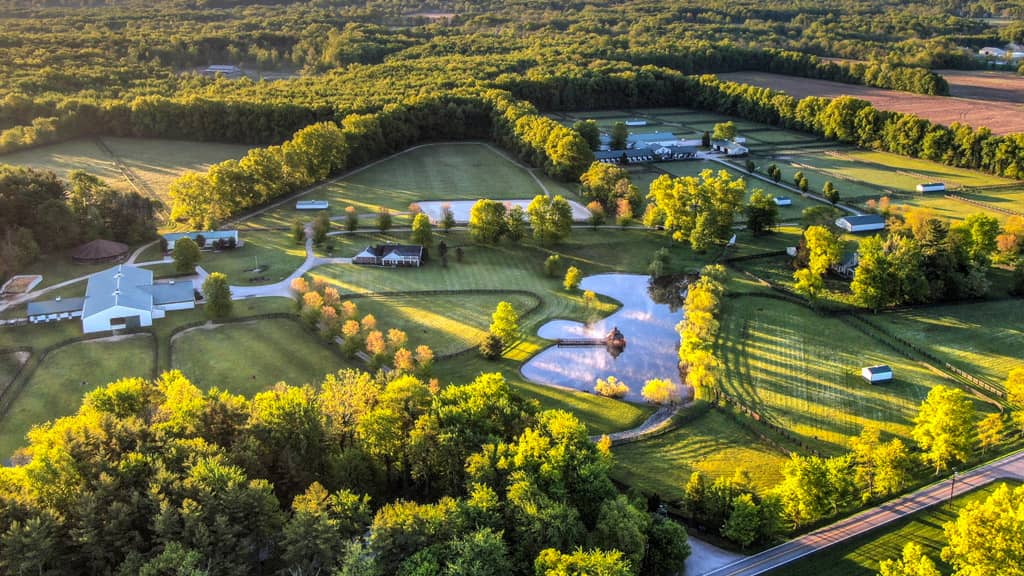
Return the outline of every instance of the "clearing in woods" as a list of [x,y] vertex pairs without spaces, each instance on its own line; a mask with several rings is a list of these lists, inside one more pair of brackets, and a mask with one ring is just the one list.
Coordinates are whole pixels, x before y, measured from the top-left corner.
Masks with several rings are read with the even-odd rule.
[[[531,199],[544,191],[528,170],[491,146],[481,143],[467,142],[454,144],[434,144],[415,147],[337,181],[332,181],[315,187],[301,198],[329,200],[331,217],[343,217],[346,207],[353,206],[358,213],[372,219],[363,223],[369,227],[379,209],[386,208],[393,213],[407,214],[411,204],[426,200]],[[287,227],[297,218],[308,220],[312,215],[295,211],[295,200],[290,199],[276,207],[245,222],[249,225]],[[400,217],[395,219],[395,226],[408,225],[408,221]]]
[[75,170],[83,170],[102,179],[115,189],[128,192],[134,189],[115,162],[116,156],[139,182],[143,193],[154,197],[169,207],[171,202],[168,193],[170,183],[188,170],[204,171],[214,164],[229,159],[242,158],[250,147],[242,145],[150,139],[103,137],[101,143],[94,139],[82,139],[30,149],[0,156],[0,163],[53,171],[62,179]]

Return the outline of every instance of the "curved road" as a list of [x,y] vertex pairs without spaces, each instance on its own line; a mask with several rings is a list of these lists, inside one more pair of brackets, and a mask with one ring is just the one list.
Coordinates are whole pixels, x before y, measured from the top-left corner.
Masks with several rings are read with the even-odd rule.
[[[750,556],[709,572],[704,572],[705,576],[752,576],[763,574],[850,538],[863,534],[886,524],[934,505],[946,502],[950,496],[951,481],[947,479],[925,487],[911,494],[890,501],[755,555]],[[1000,479],[1013,478],[1024,480],[1024,451],[1019,451],[1002,458],[957,475],[953,495],[960,495]]]

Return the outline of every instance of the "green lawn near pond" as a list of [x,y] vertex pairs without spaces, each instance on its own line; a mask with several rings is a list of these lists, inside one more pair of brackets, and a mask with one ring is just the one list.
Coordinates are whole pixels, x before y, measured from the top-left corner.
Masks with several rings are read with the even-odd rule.
[[[919,363],[903,356],[838,319],[819,315],[800,305],[763,297],[741,296],[726,300],[722,313],[719,349],[724,366],[723,390],[811,446],[830,454],[846,452],[850,442],[867,425],[876,425],[884,432],[908,440],[919,405],[934,385],[956,386],[955,382]],[[859,376],[863,367],[886,363],[894,368],[895,381],[872,386]],[[994,407],[979,402],[975,404],[980,416]]]
[[500,301],[508,301],[521,315],[540,301],[536,298],[523,294],[464,294],[456,293],[448,295],[408,295],[389,297],[357,298],[352,301],[357,305],[360,315],[371,314],[376,318],[378,328],[384,330],[395,328],[406,332],[409,342],[407,347],[411,350],[421,344],[429,346],[436,355],[450,354],[477,346],[486,336],[491,322],[491,316]]
[[506,358],[496,361],[488,361],[476,354],[465,354],[452,359],[437,361],[433,371],[443,383],[467,383],[483,373],[500,372],[519,394],[526,398],[538,401],[543,410],[565,410],[572,413],[587,425],[590,434],[605,434],[629,429],[641,425],[654,411],[654,406],[635,404],[568,389],[551,387],[527,381],[519,372],[520,362]]
[[282,381],[292,385],[316,384],[326,375],[348,365],[325,344],[296,321],[288,319],[256,319],[249,322],[202,326],[178,334],[172,342],[172,366],[183,371],[195,385],[204,390],[214,387],[250,397]]
[[712,409],[676,430],[657,437],[613,448],[616,465],[612,476],[617,480],[672,501],[682,499],[684,486],[693,472],[698,471],[712,479],[732,476],[739,468],[749,473],[753,487],[759,491],[766,491],[781,481],[781,468],[787,456],[759,441],[754,435],[734,421],[732,417],[716,409]]
[[955,520],[959,511],[970,503],[983,501],[1001,485],[1008,484],[1013,487],[1020,483],[1013,481],[1002,481],[993,483],[953,499],[952,506],[942,505],[918,512],[905,519],[893,522],[866,534],[837,543],[828,548],[767,573],[768,576],[876,576],[881,561],[901,557],[904,546],[910,541],[919,544],[945,575],[952,569],[941,560],[941,550],[947,543],[943,525]]
[[74,343],[57,349],[49,354],[30,376],[23,388],[0,421],[0,458],[9,457],[17,448],[26,444],[24,437],[32,426],[75,413],[80,405],[83,395],[96,388],[125,377],[152,378],[154,366],[153,340],[151,335],[144,334]]
[[[346,207],[353,206],[360,214],[371,215],[383,207],[395,212],[406,212],[414,202],[429,200],[529,199],[545,192],[527,170],[503,151],[484,143],[466,142],[465,143],[433,144],[413,148],[357,172],[346,178],[318,186],[302,198],[329,200],[331,216],[343,218]],[[290,226],[295,219],[309,220],[314,215],[295,211],[293,202],[288,202],[246,221],[246,225],[261,226]]]

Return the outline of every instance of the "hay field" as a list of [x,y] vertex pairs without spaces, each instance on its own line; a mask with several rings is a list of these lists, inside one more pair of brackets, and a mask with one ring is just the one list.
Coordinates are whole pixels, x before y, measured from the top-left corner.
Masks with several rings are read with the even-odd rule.
[[1018,103],[978,98],[965,98],[930,96],[834,82],[758,72],[738,72],[718,74],[720,79],[780,90],[798,98],[813,96],[832,98],[847,95],[866,100],[879,109],[914,114],[938,124],[949,125],[956,121],[974,127],[989,127],[995,135],[1024,132],[1024,105]]

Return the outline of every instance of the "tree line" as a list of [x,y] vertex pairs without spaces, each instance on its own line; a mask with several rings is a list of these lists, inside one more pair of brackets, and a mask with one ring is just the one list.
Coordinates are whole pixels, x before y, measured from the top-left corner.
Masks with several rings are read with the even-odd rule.
[[157,380],[123,379],[88,393],[77,413],[34,429],[0,482],[0,572],[15,574],[191,574],[196,575],[291,574],[378,575],[455,574],[479,576],[597,573],[621,576],[676,574],[689,552],[685,529],[648,509],[644,500],[618,493],[607,474],[613,463],[608,441],[592,443],[583,424],[568,412],[539,410],[536,403],[519,398],[500,374],[484,374],[469,383],[437,389],[410,375],[385,376],[344,369],[312,387],[280,384],[249,399],[215,388],[202,392],[178,371],[164,373]]
[[[424,140],[451,140],[492,138],[553,177],[566,180],[578,179],[594,157],[579,133],[539,114],[531,105],[515,101],[502,91],[489,91],[476,97],[422,98],[372,114],[347,115],[339,124],[324,121],[301,129],[282,145],[252,149],[242,160],[228,160],[212,166],[206,173],[187,173],[171,183],[170,192],[173,201],[171,217],[194,228],[210,229],[240,212],[320,182],[346,169],[365,164]],[[549,236],[554,225],[554,240],[561,237],[560,219],[546,219],[552,226],[534,226],[534,232]],[[540,208],[530,211],[531,219],[539,224]]]
[[137,243],[154,237],[159,202],[142,196],[135,192],[125,193],[114,190],[96,177],[80,171],[71,172],[67,181],[59,179],[56,173],[0,164],[0,251],[0,278],[4,278],[31,264],[42,254],[49,254],[98,238],[103,238],[128,243]]
[[865,101],[849,97],[830,99],[811,96],[799,100],[784,93],[754,86],[722,81],[713,76],[687,76],[672,70],[652,67],[637,68],[610,63],[601,70],[581,69],[570,64],[553,67],[545,74],[536,73],[527,79],[511,79],[501,84],[519,98],[529,100],[542,109],[564,110],[682,106],[712,111],[753,121],[812,133],[828,139],[938,162],[957,167],[979,170],[1010,178],[1024,178],[1024,134],[993,135],[987,127],[974,128],[958,123],[947,126],[937,125],[913,115],[876,109]]

